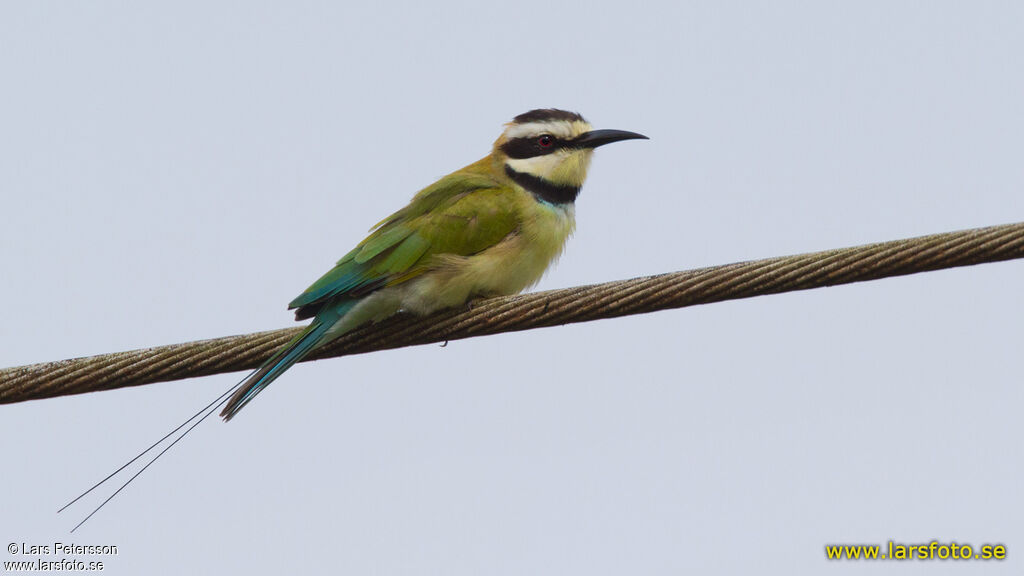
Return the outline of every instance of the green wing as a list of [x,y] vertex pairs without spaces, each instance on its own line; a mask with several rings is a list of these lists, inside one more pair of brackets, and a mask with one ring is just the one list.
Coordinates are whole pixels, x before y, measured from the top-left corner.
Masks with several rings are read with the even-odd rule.
[[492,179],[486,176],[458,172],[444,178],[416,195],[410,204],[375,226],[370,235],[339,261],[336,266],[290,303],[289,308],[297,308],[296,319],[311,318],[326,304],[339,299],[358,298],[384,286],[397,284],[413,278],[427,271],[432,256],[446,254],[466,256],[478,253],[498,243],[516,229],[519,223],[516,199],[511,189],[502,187]]

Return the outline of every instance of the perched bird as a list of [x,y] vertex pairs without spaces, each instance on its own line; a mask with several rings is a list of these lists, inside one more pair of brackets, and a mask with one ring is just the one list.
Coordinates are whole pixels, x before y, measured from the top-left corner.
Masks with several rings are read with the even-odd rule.
[[312,323],[243,382],[220,413],[228,421],[282,373],[313,350],[367,322],[381,320],[401,310],[424,315],[438,310],[463,305],[472,299],[517,293],[536,283],[560,253],[575,224],[574,203],[583,185],[594,149],[607,143],[647,137],[633,132],[614,130],[593,130],[580,114],[556,109],[536,109],[513,118],[486,157],[444,177],[416,194],[409,204],[372,228],[369,236],[338,261],[337,265],[290,303],[297,320],[313,318]]
[[152,445],[61,508],[62,512],[140,460],[146,454],[166,445],[71,530],[83,525],[137,477],[226,401],[221,416],[228,421],[263,389],[311,351],[365,323],[380,320],[402,310],[423,314],[464,304],[476,298],[514,294],[536,283],[561,252],[574,227],[574,202],[585,179],[594,148],[613,142],[647,137],[621,130],[594,130],[579,114],[555,109],[538,109],[520,115],[509,122],[488,156],[446,176],[416,194],[410,203],[372,228],[371,233],[329,271],[289,304],[299,320],[314,318],[311,324],[254,372]]

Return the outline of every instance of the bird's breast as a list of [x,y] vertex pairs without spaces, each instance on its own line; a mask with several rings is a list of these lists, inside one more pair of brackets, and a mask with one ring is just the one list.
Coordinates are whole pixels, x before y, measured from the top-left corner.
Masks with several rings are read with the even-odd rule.
[[568,238],[575,228],[574,209],[572,204],[555,205],[535,201],[535,207],[519,229],[493,248],[481,254],[480,262],[475,264],[487,270],[485,276],[492,279],[493,283],[483,286],[493,293],[504,295],[517,293],[535,284],[549,267],[561,254]]
[[522,213],[521,224],[500,242],[481,252],[471,256],[437,256],[434,269],[411,282],[403,292],[402,307],[416,313],[425,314],[444,308],[460,306],[475,298],[515,294],[535,284],[549,267],[560,255],[575,225],[573,204],[557,205],[535,201],[531,197]]

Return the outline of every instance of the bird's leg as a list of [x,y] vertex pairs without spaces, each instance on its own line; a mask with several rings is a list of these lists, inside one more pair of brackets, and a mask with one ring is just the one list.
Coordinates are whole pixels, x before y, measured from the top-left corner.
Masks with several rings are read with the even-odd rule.
[[470,299],[466,302],[465,307],[465,312],[471,312],[478,305],[489,298],[485,296],[478,296]]

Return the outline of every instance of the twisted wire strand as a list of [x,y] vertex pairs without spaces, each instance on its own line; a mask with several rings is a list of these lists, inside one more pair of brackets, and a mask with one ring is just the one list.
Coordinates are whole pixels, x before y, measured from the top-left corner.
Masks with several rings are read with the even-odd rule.
[[[639,314],[734,299],[851,283],[968,265],[1024,258],[1024,222],[790,256],[750,261],[613,282],[492,299],[475,303],[472,307],[421,317],[403,314],[354,330],[308,356],[311,360],[516,331]],[[298,327],[9,368],[0,369],[0,403],[10,403],[237,371],[254,369],[299,332]]]

